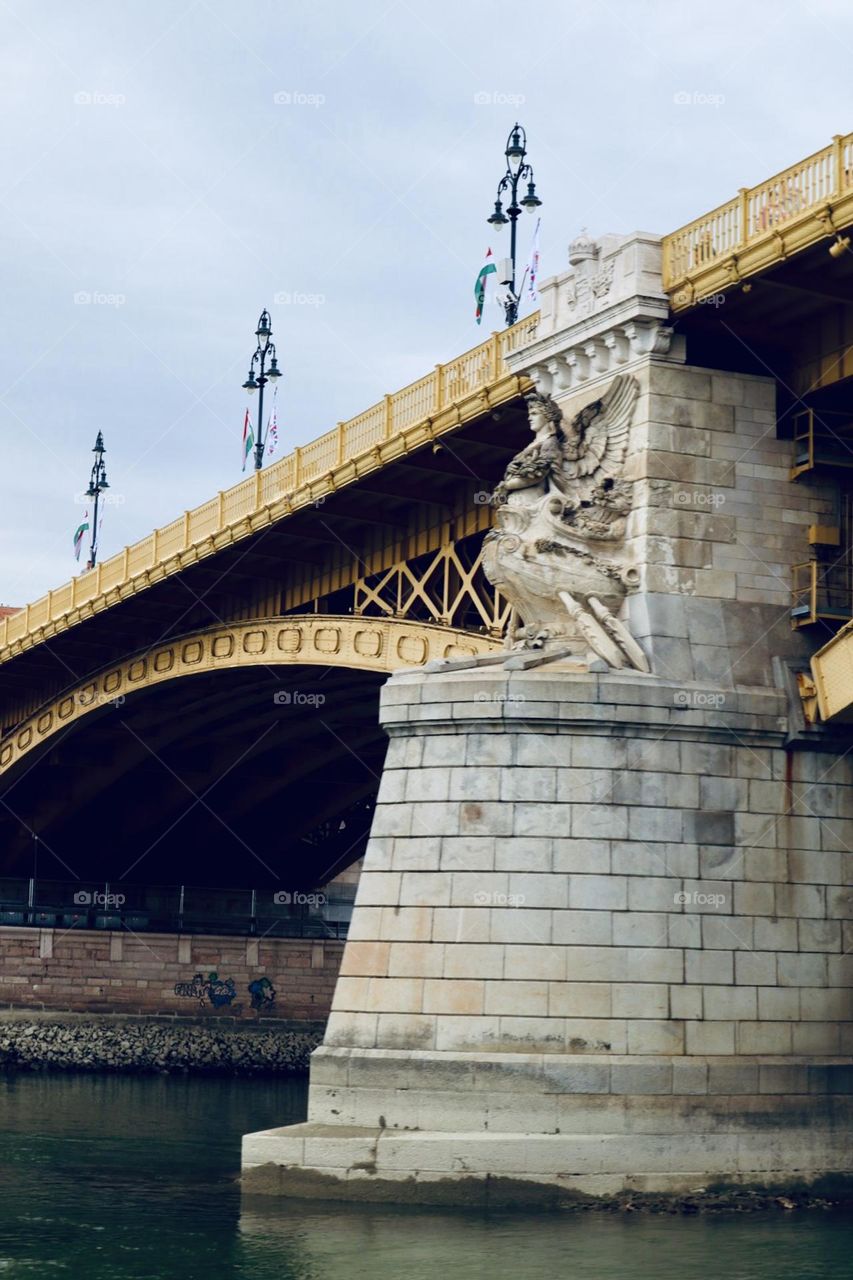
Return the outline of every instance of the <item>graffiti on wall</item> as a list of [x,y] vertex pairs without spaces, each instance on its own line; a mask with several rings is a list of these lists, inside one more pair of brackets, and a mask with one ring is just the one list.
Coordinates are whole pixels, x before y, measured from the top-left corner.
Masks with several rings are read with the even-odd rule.
[[265,976],[254,980],[248,984],[248,989],[251,996],[251,1008],[257,1011],[271,1008],[275,1001],[276,991],[270,979]]
[[[197,1000],[201,1007],[210,1006],[214,1008],[231,1007],[237,993],[233,979],[221,979],[214,970],[205,975],[197,973],[188,981],[176,982],[173,989],[176,997]],[[252,1009],[256,1011],[269,1010],[275,1003],[276,991],[270,979],[265,976],[253,980],[248,985]],[[242,1007],[238,1005],[233,1007],[234,1013]]]
[[174,992],[177,997],[197,999],[202,1007],[208,1004],[215,1008],[230,1006],[236,995],[236,988],[232,979],[222,980],[215,971],[210,971],[206,978],[200,973],[196,973],[190,981],[175,983]]

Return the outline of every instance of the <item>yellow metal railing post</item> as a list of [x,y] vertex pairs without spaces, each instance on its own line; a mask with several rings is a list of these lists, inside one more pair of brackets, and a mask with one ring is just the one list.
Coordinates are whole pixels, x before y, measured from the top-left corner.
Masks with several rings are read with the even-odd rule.
[[387,393],[384,397],[384,438],[389,438],[392,433],[393,425],[393,396]]
[[812,622],[817,620],[817,573],[818,561],[811,561],[811,586],[810,597],[811,618]]
[[337,424],[336,450],[335,452],[336,460],[336,465],[341,465],[344,461],[344,422],[340,420]]
[[836,134],[832,140],[833,172],[832,191],[833,194],[840,194],[844,187],[843,162],[843,147],[844,135]]
[[293,455],[294,459],[293,478],[293,485],[294,489],[298,487],[301,481],[301,447],[295,447]]
[[262,496],[261,477],[262,474],[260,469],[256,469],[254,473],[254,510],[256,511],[260,508]]
[[435,385],[434,408],[436,412],[440,411],[443,406],[444,390],[444,378],[443,374],[444,366],[438,363],[435,367]]
[[190,511],[185,509],[183,524],[183,549],[186,550],[189,546]]
[[739,188],[740,212],[740,228],[739,243],[742,245],[746,244],[749,238],[749,203],[750,189],[745,187]]

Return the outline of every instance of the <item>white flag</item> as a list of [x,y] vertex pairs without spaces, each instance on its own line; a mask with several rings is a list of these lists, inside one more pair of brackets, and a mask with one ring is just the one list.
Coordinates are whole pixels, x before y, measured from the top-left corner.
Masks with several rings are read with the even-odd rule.
[[540,270],[540,229],[541,219],[537,218],[533,236],[527,268],[527,291],[529,299],[535,304],[539,304],[538,282]]

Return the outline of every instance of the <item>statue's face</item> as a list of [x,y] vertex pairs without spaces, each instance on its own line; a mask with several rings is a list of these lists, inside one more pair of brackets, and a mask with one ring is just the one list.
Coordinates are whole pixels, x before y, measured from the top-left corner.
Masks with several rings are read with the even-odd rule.
[[547,419],[543,408],[539,403],[535,402],[529,406],[529,421],[531,428],[535,434],[539,434],[547,425]]

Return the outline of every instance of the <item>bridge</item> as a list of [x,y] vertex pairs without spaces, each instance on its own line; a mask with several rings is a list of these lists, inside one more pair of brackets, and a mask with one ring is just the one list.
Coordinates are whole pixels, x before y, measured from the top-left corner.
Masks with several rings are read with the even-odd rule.
[[[851,134],[671,235],[577,236],[564,269],[541,285],[541,310],[0,623],[0,841],[9,875],[81,874],[105,883],[182,883],[310,889],[364,858],[324,1044],[314,1053],[307,1124],[247,1136],[243,1150],[246,1186],[285,1195],[516,1203],[629,1188],[682,1193],[709,1180],[780,1187],[849,1172],[851,1004],[849,856],[853,846],[850,709],[853,704],[853,294]],[[264,969],[257,942],[246,942],[246,975]],[[39,931],[40,956],[51,959],[54,930]]]
[[[73,866],[86,874],[121,880],[126,868],[151,879],[203,877],[227,883],[296,877],[300,885],[335,867],[313,865],[311,833],[375,795],[385,745],[375,718],[379,684],[394,668],[499,649],[510,608],[481,572],[481,542],[490,522],[489,494],[526,434],[522,397],[530,381],[509,371],[505,358],[537,331],[535,315],[487,341],[152,534],[0,622],[1,775],[5,790],[0,831],[8,875],[30,866],[35,837],[57,876]],[[111,832],[109,846],[84,854],[92,824]],[[213,808],[196,797],[227,774]],[[357,860],[367,835],[362,825],[346,856]],[[205,849],[204,865],[187,851]],[[124,850],[119,868],[112,850]]]

